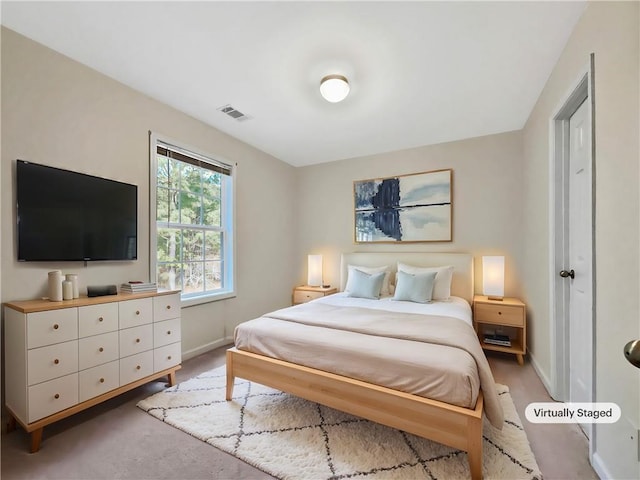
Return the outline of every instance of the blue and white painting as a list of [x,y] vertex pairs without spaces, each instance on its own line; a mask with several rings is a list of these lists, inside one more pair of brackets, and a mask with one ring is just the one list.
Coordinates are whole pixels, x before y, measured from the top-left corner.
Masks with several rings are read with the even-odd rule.
[[452,169],[399,176],[390,178],[359,181],[354,182],[355,225],[355,243],[384,242],[414,242],[451,241],[452,205]]

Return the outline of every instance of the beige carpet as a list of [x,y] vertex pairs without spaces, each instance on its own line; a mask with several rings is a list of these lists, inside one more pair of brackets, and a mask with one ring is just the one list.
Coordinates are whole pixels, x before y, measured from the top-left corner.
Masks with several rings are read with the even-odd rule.
[[[139,402],[138,406],[149,414],[274,476],[284,479],[339,479],[355,477],[366,479],[456,479],[469,477],[466,453],[393,429],[386,427],[241,379],[236,379],[233,402],[225,402],[225,368],[221,367],[200,375]],[[542,479],[541,475],[507,388],[499,385],[500,398],[504,408],[506,421],[502,431],[495,430],[485,420],[483,474],[485,479]]]

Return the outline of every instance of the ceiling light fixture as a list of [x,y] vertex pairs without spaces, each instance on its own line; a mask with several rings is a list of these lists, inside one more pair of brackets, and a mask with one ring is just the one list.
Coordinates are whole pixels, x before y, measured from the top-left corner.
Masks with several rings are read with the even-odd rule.
[[320,83],[320,91],[322,96],[328,101],[332,103],[336,103],[345,99],[350,90],[349,82],[346,77],[336,74],[324,76]]

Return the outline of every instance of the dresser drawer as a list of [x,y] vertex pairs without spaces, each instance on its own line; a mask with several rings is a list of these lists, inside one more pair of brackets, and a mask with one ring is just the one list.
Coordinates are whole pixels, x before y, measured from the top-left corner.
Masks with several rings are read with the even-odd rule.
[[120,387],[119,374],[119,361],[115,361],[84,370],[79,373],[79,401],[82,402]]
[[151,323],[153,316],[153,298],[144,298],[142,299],[130,300],[119,302],[118,306],[119,310],[119,328],[122,329]]
[[172,294],[170,295],[162,295],[153,298],[154,321],[156,322],[178,317],[181,315],[181,307],[180,294]]
[[493,305],[477,303],[474,309],[474,319],[476,322],[489,323],[494,323],[502,325],[524,326],[524,320],[523,309],[517,306],[499,305]]
[[78,321],[79,337],[85,337],[118,330],[118,303],[103,304],[80,307],[78,309]]
[[78,340],[71,341],[39,348],[30,350],[27,353],[28,370],[27,375],[27,385],[33,385],[78,371]]
[[294,297],[293,299],[295,304],[305,303],[311,300],[324,297],[324,293],[322,292],[305,291],[301,290],[296,290],[294,293]]
[[62,342],[78,338],[78,317],[77,308],[69,308],[63,309],[31,313],[27,314],[27,348],[30,349]]
[[30,423],[58,412],[70,407],[78,403],[78,374],[74,373],[66,376],[32,386],[28,388],[28,406],[29,404],[28,422]]
[[153,373],[154,352],[151,350],[135,355],[120,359],[120,385],[122,386],[140,379]]
[[167,320],[160,322],[154,324],[154,348],[181,341],[181,318],[174,318],[176,319]]
[[153,328],[151,324],[122,330],[120,330],[119,337],[120,357],[125,357],[149,350],[153,349]]
[[79,369],[82,370],[119,359],[119,333],[116,331],[79,339]]
[[178,365],[181,361],[181,343],[175,343],[161,347],[154,350],[154,369],[156,372]]

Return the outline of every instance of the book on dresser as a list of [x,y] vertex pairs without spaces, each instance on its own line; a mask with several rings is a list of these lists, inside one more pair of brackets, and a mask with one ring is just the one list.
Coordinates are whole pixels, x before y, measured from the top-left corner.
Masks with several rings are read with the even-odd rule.
[[122,293],[129,293],[152,292],[157,292],[157,284],[154,282],[130,282],[121,284],[121,289],[120,287]]

